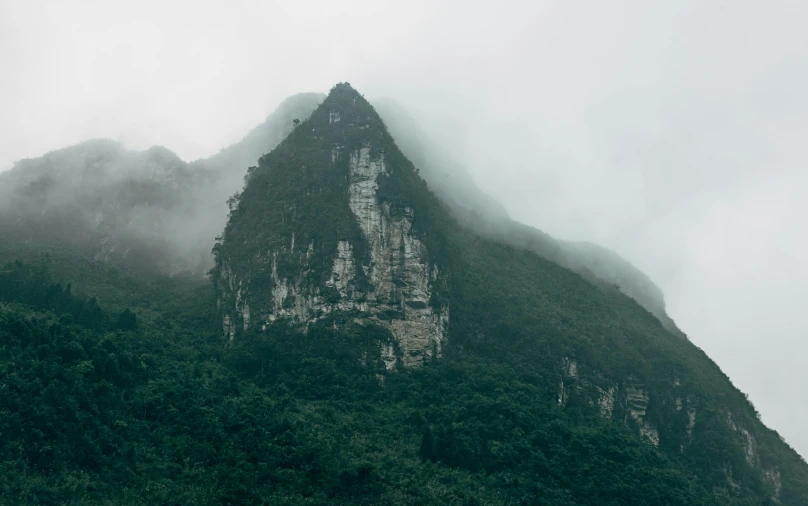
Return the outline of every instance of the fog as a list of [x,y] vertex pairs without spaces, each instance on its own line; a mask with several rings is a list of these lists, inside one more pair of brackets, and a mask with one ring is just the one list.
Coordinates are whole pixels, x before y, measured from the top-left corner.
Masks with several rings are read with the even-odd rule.
[[213,264],[211,253],[216,237],[222,234],[228,217],[232,195],[235,199],[245,180],[246,168],[257,164],[259,157],[270,151],[290,133],[297,118],[307,118],[325,96],[320,93],[301,93],[288,98],[271,114],[242,139],[207,158],[188,163],[165,147],[155,146],[143,151],[128,150],[119,142],[107,139],[95,139],[49,152],[42,157],[18,161],[10,171],[0,174],[0,236],[7,238],[0,246],[0,262],[18,259],[22,248],[61,248],[66,245],[79,254],[119,265],[142,276],[181,275],[202,279]]
[[347,81],[373,101],[391,96],[514,218],[565,240],[591,240],[614,250],[645,272],[664,292],[669,313],[694,343],[703,348],[753,401],[765,421],[801,453],[808,456],[808,393],[800,388],[807,382],[804,308],[808,302],[808,235],[803,220],[808,214],[808,146],[804,141],[808,132],[808,33],[804,29],[808,5],[801,1],[746,2],[450,2],[231,2],[226,9],[213,2],[42,2],[0,1],[0,140],[0,170],[11,168],[14,162],[96,137],[112,138],[135,150],[163,144],[186,161],[207,157],[242,138],[288,96],[303,91],[325,92],[336,82]]

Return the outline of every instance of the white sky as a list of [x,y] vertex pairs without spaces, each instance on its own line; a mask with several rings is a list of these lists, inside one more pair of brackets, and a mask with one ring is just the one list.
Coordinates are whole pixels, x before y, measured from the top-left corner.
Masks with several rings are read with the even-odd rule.
[[211,155],[259,123],[284,97],[300,91],[326,91],[338,81],[348,81],[369,98],[387,96],[398,99],[451,152],[466,162],[479,184],[502,202],[514,217],[564,239],[591,239],[614,249],[648,273],[665,293],[671,315],[755,403],[764,419],[804,455],[808,455],[808,376],[808,334],[802,314],[808,309],[808,227],[803,223],[808,214],[808,1],[679,0],[664,2],[630,1],[367,1],[347,2],[62,1],[0,0],[0,171],[14,162],[93,137],[116,138],[137,149],[161,143],[188,160]]

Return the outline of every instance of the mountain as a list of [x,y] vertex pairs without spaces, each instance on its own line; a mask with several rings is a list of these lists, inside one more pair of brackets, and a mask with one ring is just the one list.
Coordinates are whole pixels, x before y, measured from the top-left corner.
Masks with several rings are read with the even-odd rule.
[[260,125],[247,134],[243,140],[224,149],[209,158],[188,163],[166,148],[157,145],[143,152],[128,151],[118,142],[99,139],[51,152],[40,158],[20,161],[9,171],[0,174],[0,234],[10,239],[0,249],[0,259],[12,259],[24,249],[60,248],[68,247],[90,257],[124,267],[143,275],[190,273],[199,276],[211,267],[210,252],[214,238],[224,227],[227,212],[226,199],[243,187],[244,171],[263,154],[269,152],[292,130],[294,119],[307,117],[324,97],[320,94],[304,93],[288,98]]
[[[326,96],[318,93],[301,93],[285,99],[269,117],[238,142],[205,159],[187,163],[165,147],[157,146],[143,152],[130,152],[117,142],[100,139],[48,153],[40,158],[20,161],[13,169],[0,175],[0,227],[1,234],[14,240],[0,247],[0,259],[13,259],[31,249],[67,247],[95,259],[121,266],[145,276],[186,274],[199,275],[212,267],[210,252],[214,238],[223,230],[227,213],[226,200],[243,187],[245,170],[276,146],[294,129],[294,120],[306,120]],[[591,278],[615,284],[660,319],[667,328],[683,336],[666,313],[661,291],[640,271],[619,256],[596,245],[559,241],[537,230],[514,222],[500,204],[478,188],[465,168],[428,137],[402,106],[390,99],[377,100],[380,114],[402,152],[419,167],[428,185],[460,220],[475,228],[479,233],[534,249],[539,254]]]
[[[94,141],[21,163],[0,178],[4,198],[0,221],[6,241],[0,246],[0,435],[0,497],[8,504],[670,504],[693,505],[808,504],[808,464],[773,431],[764,426],[750,402],[705,354],[679,332],[665,314],[662,294],[644,274],[610,251],[585,243],[567,243],[515,222],[395,106],[382,106],[383,116],[346,82],[324,95],[308,94],[291,99],[242,142],[208,159],[185,164],[163,147],[136,154],[108,141]],[[198,274],[211,266],[209,281]],[[213,262],[203,255],[213,246]]]
[[503,207],[476,185],[466,169],[427,136],[412,117],[394,100],[375,100],[374,105],[401,151],[414,163],[429,186],[463,224],[480,234],[522,248],[527,248],[592,280],[597,280],[618,286],[624,292],[657,317],[668,330],[682,337],[686,337],[667,314],[662,291],[641,271],[614,252],[592,243],[557,240],[539,230],[521,224],[511,219]]
[[[387,182],[394,177],[410,178],[430,198],[425,186],[392,141],[382,122],[365,100],[346,87],[344,101],[361,102],[359,107],[334,108],[335,97],[322,106],[271,153],[261,159],[259,166],[248,173],[247,184],[225,230],[223,241],[215,246],[216,262],[213,279],[221,294],[221,305],[226,308],[223,325],[232,339],[236,325],[250,331],[254,324],[262,328],[281,318],[303,323],[337,311],[358,311],[369,314],[369,322],[385,326],[402,352],[398,358],[390,347],[384,352],[391,368],[398,359],[409,365],[439,353],[448,322],[448,308],[439,302],[441,293],[434,288],[448,282],[428,253],[427,238],[415,235],[413,216],[415,194],[397,195],[398,187]],[[434,197],[423,202],[427,212],[440,212]],[[376,198],[387,191],[391,192],[389,199]],[[331,95],[340,95],[340,88]]]
[[[432,361],[442,356],[457,361],[469,356],[501,363],[543,385],[535,396],[555,399],[559,407],[628,424],[636,431],[638,442],[644,440],[703,479],[705,488],[746,500],[776,500],[805,495],[805,463],[784,469],[797,455],[761,424],[754,409],[700,350],[663,326],[660,321],[620,291],[604,283],[582,277],[534,253],[543,248],[520,244],[526,233],[513,239],[478,233],[441,202],[398,147],[371,105],[346,84],[336,86],[320,107],[252,171],[216,250],[216,266],[213,277],[222,310],[224,332],[232,342],[244,334],[272,332],[273,325],[290,325],[303,333],[326,322],[334,328],[363,329],[367,364],[379,374]],[[560,254],[574,252],[583,269],[595,264],[605,251],[591,246],[560,244]],[[621,262],[610,258],[611,265],[599,269],[601,276]],[[517,225],[499,231],[507,236]],[[647,277],[637,290],[647,289]],[[647,296],[662,299],[658,291]]]
[[217,172],[233,174],[238,178],[238,187],[242,184],[245,168],[255,164],[260,157],[275,148],[293,129],[295,119],[302,120],[308,118],[315,109],[324,100],[325,95],[318,93],[300,93],[287,98],[278,107],[263,123],[254,128],[240,141],[223,149],[218,153],[206,159],[198,161],[191,165],[198,165]]

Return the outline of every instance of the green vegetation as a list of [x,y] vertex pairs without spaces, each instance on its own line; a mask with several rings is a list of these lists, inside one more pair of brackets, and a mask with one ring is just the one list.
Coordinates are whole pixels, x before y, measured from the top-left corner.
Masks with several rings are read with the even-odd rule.
[[[168,327],[147,321],[135,329],[103,328],[112,319],[102,312],[84,326],[71,314],[60,314],[64,307],[81,307],[89,302],[75,296],[52,297],[54,285],[42,270],[19,263],[5,267],[0,287],[3,300],[15,299],[14,282],[28,278],[27,304],[5,303],[0,310],[1,369],[5,378],[0,408],[3,461],[0,488],[4,502],[39,504],[212,504],[441,503],[502,504],[514,501],[555,504],[660,504],[711,504],[696,478],[638,439],[622,424],[577,420],[543,398],[535,377],[521,376],[505,364],[478,358],[440,360],[424,368],[391,375],[379,382],[379,362],[371,358],[381,336],[370,328],[321,324],[304,335],[282,326],[265,335],[248,335],[226,350],[216,335],[215,323],[189,309],[186,319]],[[195,293],[197,311],[211,302],[201,290]],[[176,328],[196,319],[195,328]]]

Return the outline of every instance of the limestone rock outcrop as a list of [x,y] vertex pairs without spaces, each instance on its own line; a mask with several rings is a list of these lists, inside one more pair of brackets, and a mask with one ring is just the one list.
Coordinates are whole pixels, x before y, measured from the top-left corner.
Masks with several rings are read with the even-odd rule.
[[[264,330],[277,321],[284,320],[304,326],[337,312],[351,312],[361,321],[376,323],[388,329],[396,343],[399,358],[389,346],[383,349],[386,367],[418,365],[426,358],[439,355],[447,335],[449,320],[449,304],[436,302],[435,289],[442,281],[442,271],[414,226],[415,208],[380,196],[380,184],[395,171],[415,171],[411,166],[402,166],[399,157],[391,168],[387,158],[386,132],[367,128],[377,117],[368,103],[352,90],[345,95],[333,94],[279,149],[290,149],[292,162],[317,152],[316,165],[306,167],[308,180],[296,173],[297,166],[273,163],[274,152],[267,156],[258,176],[252,175],[235,216],[247,216],[253,184],[273,186],[273,177],[295,177],[308,189],[294,201],[282,205],[279,198],[255,220],[271,214],[283,213],[282,222],[261,223],[261,236],[243,236],[236,239],[230,230],[240,225],[233,216],[217,259],[216,278],[219,289],[225,333],[232,336],[239,320],[244,329]],[[315,216],[320,222],[309,228],[300,216],[314,216],[325,198],[317,195],[327,191],[332,199],[327,209],[333,215]]]

